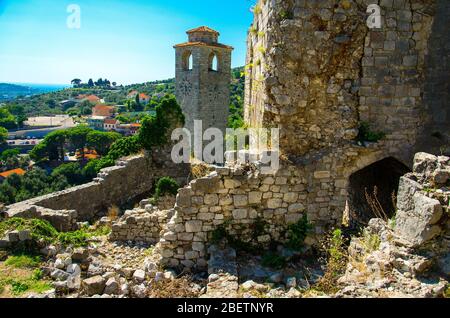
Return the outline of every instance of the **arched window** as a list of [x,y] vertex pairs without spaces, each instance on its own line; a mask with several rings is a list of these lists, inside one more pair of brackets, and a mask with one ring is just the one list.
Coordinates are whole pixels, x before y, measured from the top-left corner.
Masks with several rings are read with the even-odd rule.
[[219,70],[219,62],[218,55],[214,52],[212,52],[209,57],[209,71],[213,71],[218,72]]
[[190,51],[186,51],[183,55],[183,69],[186,70],[192,70],[193,68],[193,56],[191,52]]

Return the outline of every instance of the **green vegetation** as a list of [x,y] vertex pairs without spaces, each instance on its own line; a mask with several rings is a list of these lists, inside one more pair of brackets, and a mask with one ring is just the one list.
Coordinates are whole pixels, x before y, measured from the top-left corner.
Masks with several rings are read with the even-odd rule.
[[269,252],[265,254],[264,255],[262,259],[262,264],[263,266],[272,268],[277,269],[281,269],[285,267],[287,262],[285,258],[284,257],[273,252]]
[[288,226],[287,234],[288,240],[287,246],[295,250],[298,250],[302,248],[305,240],[308,234],[313,228],[312,224],[309,222],[306,214],[304,214],[302,218],[296,223]]
[[0,202],[7,204],[23,201],[36,196],[48,194],[49,193],[66,189],[70,185],[66,177],[60,174],[48,175],[46,171],[38,167],[35,167],[22,176],[15,174],[8,177],[4,182],[0,184]]
[[[106,235],[110,233],[110,229],[107,227],[100,227],[94,230],[92,230],[86,227],[76,231],[70,232],[60,232],[56,229],[47,221],[38,219],[32,219],[12,218],[0,222],[0,236],[4,236],[7,231],[18,230],[18,231],[25,230],[29,230],[33,240],[38,241],[43,241],[47,243],[58,243],[67,246],[73,246],[75,247],[86,246],[90,238]],[[33,260],[37,262],[37,258],[31,259],[28,257],[23,255],[19,255],[11,259],[11,265],[16,264],[33,264]]]
[[5,128],[1,127],[0,128],[0,145],[6,142],[8,136],[8,132]]
[[41,260],[42,259],[38,256],[32,256],[24,254],[20,254],[22,255],[17,255],[9,256],[5,262],[5,265],[10,266],[16,268],[35,268],[40,264]]
[[4,107],[0,107],[0,127],[2,127],[6,129],[13,129],[21,127],[26,119],[23,108],[14,104]]
[[155,198],[158,198],[166,194],[172,195],[176,195],[180,187],[178,183],[176,181],[169,177],[164,177],[159,179],[156,185],[155,196]]
[[371,130],[370,125],[370,124],[366,122],[362,122],[360,125],[359,130],[359,134],[357,138],[359,142],[377,142],[384,138],[385,138],[386,134],[382,132],[375,132]]
[[156,116],[148,116],[143,119],[139,135],[139,141],[144,149],[150,150],[154,147],[163,145],[169,142],[171,133],[174,129],[183,127],[185,119],[181,109],[174,96],[169,96],[169,95],[162,99],[161,103],[156,108]]
[[315,287],[317,290],[323,292],[327,294],[337,292],[338,288],[337,281],[341,275],[345,272],[347,263],[348,256],[345,241],[344,236],[341,230],[337,229],[326,239],[323,245],[323,249],[327,259],[327,265],[325,273],[323,277],[319,281]]

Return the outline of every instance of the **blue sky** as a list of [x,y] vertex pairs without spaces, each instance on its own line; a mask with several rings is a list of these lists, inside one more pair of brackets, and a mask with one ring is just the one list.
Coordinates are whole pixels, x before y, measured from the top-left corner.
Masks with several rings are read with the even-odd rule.
[[[185,42],[187,38],[186,30],[203,25],[209,26],[221,32],[220,42],[234,46],[233,66],[240,66],[245,64],[246,38],[247,30],[253,19],[249,8],[254,4],[254,0],[109,0],[0,0],[0,82],[64,84],[77,77],[85,81],[91,77],[95,80],[101,77],[123,84],[138,83],[154,80],[170,78],[174,76],[174,44]],[[66,21],[70,14],[66,11],[69,4],[77,4],[81,9],[81,29],[68,29]]]

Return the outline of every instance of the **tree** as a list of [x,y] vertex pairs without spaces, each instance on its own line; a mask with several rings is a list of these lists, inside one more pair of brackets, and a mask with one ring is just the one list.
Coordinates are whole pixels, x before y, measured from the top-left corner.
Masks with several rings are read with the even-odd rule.
[[106,155],[109,149],[113,143],[122,137],[123,136],[119,134],[114,132],[91,131],[88,135],[87,138],[87,146],[96,150],[97,153],[102,156]]
[[128,156],[132,154],[138,153],[142,148],[142,146],[139,141],[137,137],[138,136],[134,136],[130,137],[122,138],[118,140],[113,144],[112,144],[108,153],[108,157],[114,160],[116,160],[122,157]]
[[27,120],[27,116],[26,115],[24,106],[15,104],[11,104],[7,106],[7,107],[10,113],[16,117],[16,122],[18,127],[22,127],[23,126],[23,122]]
[[78,127],[71,128],[67,130],[67,136],[70,143],[73,148],[79,150],[83,160],[84,158],[84,151],[87,144],[87,137],[89,133],[93,131],[92,129],[86,126],[76,126]]
[[40,161],[46,158],[50,160],[54,160],[63,161],[64,159],[64,147],[66,140],[67,136],[67,132],[64,130],[57,130],[47,135],[44,140],[33,148],[30,153],[30,157],[36,161]]
[[0,128],[0,145],[6,142],[8,136],[8,132],[5,128],[1,127]]
[[82,82],[82,80],[77,78],[75,80],[74,78],[71,82],[71,84],[75,87],[79,87]]
[[104,85],[104,83],[102,78],[100,78],[96,81],[98,82],[95,82],[95,85],[100,87]]
[[82,173],[81,167],[79,163],[67,163],[69,164],[64,164],[54,169],[51,175],[53,178],[57,179],[60,175],[65,177],[67,181],[70,185],[76,185],[84,182],[84,179]]
[[89,87],[94,87],[94,83],[92,79],[89,79],[88,84]]
[[4,150],[0,155],[0,161],[5,161],[9,159],[10,158],[18,157],[20,153],[19,149],[6,149],[8,150]]
[[8,109],[5,107],[1,107],[0,110],[0,127],[2,127],[8,129],[13,129],[17,127],[16,119],[14,115],[10,113]]
[[162,99],[160,104],[156,108],[156,116],[147,116],[142,121],[142,126],[138,135],[139,141],[145,149],[150,150],[156,146],[161,146],[169,142],[172,131],[176,128],[181,128],[184,126],[185,118],[179,105],[174,96],[168,95]]

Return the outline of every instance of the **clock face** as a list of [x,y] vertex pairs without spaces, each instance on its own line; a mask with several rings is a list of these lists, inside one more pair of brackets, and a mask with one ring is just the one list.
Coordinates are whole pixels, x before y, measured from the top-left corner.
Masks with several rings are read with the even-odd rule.
[[192,85],[189,81],[185,80],[184,80],[180,83],[179,88],[179,92],[180,92],[182,96],[189,96],[191,93],[192,89]]

